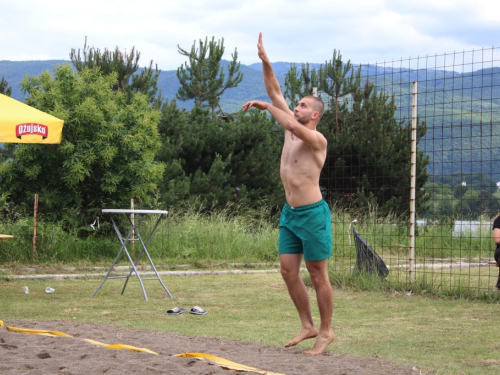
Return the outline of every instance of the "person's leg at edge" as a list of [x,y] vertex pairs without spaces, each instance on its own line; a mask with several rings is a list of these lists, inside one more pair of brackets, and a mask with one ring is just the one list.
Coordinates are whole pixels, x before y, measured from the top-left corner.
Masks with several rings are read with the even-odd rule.
[[323,353],[327,346],[333,342],[335,337],[332,327],[333,303],[333,290],[329,278],[327,266],[328,264],[328,259],[317,261],[306,261],[306,266],[310,274],[313,285],[315,289],[320,315],[321,323],[319,333],[312,349],[304,352],[307,354],[316,355]]
[[318,332],[314,325],[310,308],[308,291],[300,275],[300,266],[302,259],[302,254],[280,254],[281,274],[284,280],[291,298],[296,308],[300,318],[302,326],[301,331],[289,342],[284,346],[287,347],[293,346],[306,339],[315,338],[318,334]]
[[[500,249],[496,249],[494,253],[494,258],[497,263],[497,266],[500,265]],[[494,291],[500,291],[500,267],[499,270],[499,274],[496,285],[494,289]]]
[[500,291],[500,267],[499,269],[499,273],[496,285],[495,286],[494,291],[498,291],[496,292]]

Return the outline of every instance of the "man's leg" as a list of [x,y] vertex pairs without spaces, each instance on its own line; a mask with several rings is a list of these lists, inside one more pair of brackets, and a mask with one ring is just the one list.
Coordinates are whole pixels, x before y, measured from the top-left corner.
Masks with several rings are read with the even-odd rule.
[[302,326],[301,331],[289,342],[284,346],[287,347],[293,346],[304,340],[316,337],[318,333],[314,325],[309,303],[309,298],[306,287],[300,275],[300,266],[302,258],[302,254],[280,254],[281,273],[286,285],[291,298],[298,312]]
[[328,269],[327,270],[328,259],[318,261],[305,261],[306,265],[311,277],[311,280],[315,289],[321,320],[320,330],[315,343],[312,349],[305,352],[307,354],[315,355],[323,353],[327,346],[334,340],[335,336],[331,326],[332,325],[333,303],[333,291],[329,280]]

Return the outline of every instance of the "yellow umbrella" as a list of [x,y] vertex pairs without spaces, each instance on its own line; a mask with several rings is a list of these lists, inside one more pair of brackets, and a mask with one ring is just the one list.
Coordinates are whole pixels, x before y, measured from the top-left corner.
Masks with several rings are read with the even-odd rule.
[[0,143],[27,143],[50,144],[60,144],[62,137],[62,130],[64,121],[39,110],[22,103],[0,93]]

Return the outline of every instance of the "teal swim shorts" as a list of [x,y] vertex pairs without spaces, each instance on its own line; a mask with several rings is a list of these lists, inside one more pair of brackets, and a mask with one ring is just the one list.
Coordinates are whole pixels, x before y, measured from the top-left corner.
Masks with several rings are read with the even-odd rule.
[[303,254],[306,261],[317,261],[329,258],[332,253],[332,242],[331,219],[330,211],[327,203],[323,200],[314,204],[293,208],[286,204],[283,208],[280,219],[279,246],[279,254]]

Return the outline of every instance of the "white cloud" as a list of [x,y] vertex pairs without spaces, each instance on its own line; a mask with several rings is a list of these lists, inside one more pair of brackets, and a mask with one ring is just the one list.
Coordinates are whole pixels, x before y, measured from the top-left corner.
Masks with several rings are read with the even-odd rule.
[[271,1],[227,0],[119,0],[88,0],[84,2],[25,0],[5,0],[0,3],[0,12],[3,21],[0,27],[0,60],[27,60],[68,59],[71,48],[82,48],[86,35],[90,45],[103,49],[118,47],[129,50],[134,45],[141,53],[141,65],[153,60],[164,70],[176,69],[185,60],[177,51],[177,45],[188,50],[194,42],[207,37],[224,38],[227,60],[236,47],[242,64],[257,63],[256,44],[259,31],[264,32],[264,42],[272,61],[323,62],[330,59],[334,49],[340,50],[344,58],[356,63],[394,60],[492,46],[496,41],[500,26],[500,3],[492,0],[477,0],[473,2],[464,0],[422,0],[418,2],[403,2],[399,0],[357,0],[350,2],[335,0],[275,0]]

